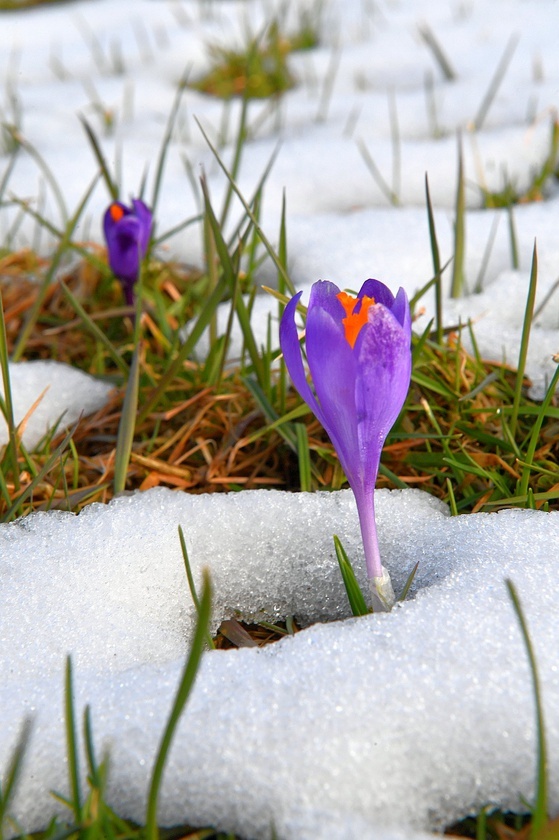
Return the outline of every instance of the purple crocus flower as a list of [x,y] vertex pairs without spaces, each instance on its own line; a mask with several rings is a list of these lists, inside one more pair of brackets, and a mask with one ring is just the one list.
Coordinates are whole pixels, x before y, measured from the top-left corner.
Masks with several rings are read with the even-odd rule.
[[105,212],[103,225],[105,238],[107,243],[109,264],[113,272],[121,283],[127,305],[134,305],[134,295],[133,288],[139,277],[141,261],[146,253],[151,233],[152,223],[152,214],[148,207],[140,199],[133,199],[131,208],[118,201],[113,202]]
[[396,296],[380,281],[368,278],[355,298],[328,281],[319,281],[312,285],[306,323],[306,352],[313,389],[307,381],[295,320],[296,309],[301,293],[294,296],[286,306],[280,325],[280,343],[286,365],[296,389],[328,433],[356,498],[368,575],[373,595],[377,593],[383,603],[390,607],[395,600],[388,573],[382,566],[379,553],[374,510],[374,492],[383,444],[405,401],[411,377],[411,314],[405,290],[401,287]]

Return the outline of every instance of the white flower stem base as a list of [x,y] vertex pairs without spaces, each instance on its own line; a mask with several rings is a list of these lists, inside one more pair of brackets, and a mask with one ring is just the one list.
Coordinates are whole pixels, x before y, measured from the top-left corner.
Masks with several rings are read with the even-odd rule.
[[373,577],[369,579],[369,583],[372,601],[373,611],[390,611],[396,601],[389,573],[383,565],[381,576]]

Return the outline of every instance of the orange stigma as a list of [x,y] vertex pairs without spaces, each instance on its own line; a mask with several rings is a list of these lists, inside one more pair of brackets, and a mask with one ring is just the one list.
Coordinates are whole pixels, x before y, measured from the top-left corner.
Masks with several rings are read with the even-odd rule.
[[110,214],[113,221],[117,222],[121,220],[125,214],[123,209],[118,203],[113,203],[110,207]]
[[370,306],[375,305],[375,298],[364,296],[360,299],[361,305],[358,312],[353,311],[359,299],[345,292],[340,292],[336,296],[343,306],[346,313],[346,317],[342,319],[345,331],[345,336],[349,344],[353,348],[361,329],[368,321],[368,313]]

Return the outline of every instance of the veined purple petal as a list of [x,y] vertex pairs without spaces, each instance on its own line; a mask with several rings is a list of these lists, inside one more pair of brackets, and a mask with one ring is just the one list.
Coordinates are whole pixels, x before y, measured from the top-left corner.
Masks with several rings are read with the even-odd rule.
[[375,302],[382,304],[391,310],[395,299],[393,294],[389,288],[384,284],[382,282],[375,279],[367,279],[357,294],[358,299],[359,299],[365,296],[374,298]]
[[[322,423],[332,441],[344,470],[350,482],[358,480],[360,473],[360,462],[357,429],[357,417],[355,399],[357,360],[346,338],[341,319],[335,319],[328,310],[317,305],[313,306],[309,303],[306,328],[306,350],[312,382],[319,401],[323,416]],[[341,315],[345,314],[340,303]]]
[[367,487],[375,484],[382,447],[388,432],[396,420],[405,400],[409,386],[411,371],[410,333],[402,328],[393,314],[384,305],[376,304],[369,308],[369,322],[363,327],[354,348],[357,358],[356,390],[355,394],[359,443]]
[[324,416],[308,383],[306,377],[295,319],[296,310],[302,292],[298,292],[288,303],[285,308],[280,324],[279,333],[280,345],[289,374],[299,394],[322,424],[324,426]]
[[340,321],[345,317],[345,311],[343,306],[337,296],[340,292],[339,287],[330,281],[319,280],[312,285],[309,302],[309,312],[315,308],[319,308],[327,311],[340,326],[340,330],[343,331],[343,326]]
[[408,299],[405,290],[401,287],[400,287],[397,294],[391,309],[392,313],[396,318],[404,330],[411,335],[411,314]]

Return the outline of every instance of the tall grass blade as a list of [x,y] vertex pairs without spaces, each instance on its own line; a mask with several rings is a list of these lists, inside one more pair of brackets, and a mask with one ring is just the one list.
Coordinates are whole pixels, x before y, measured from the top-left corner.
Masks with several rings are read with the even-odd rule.
[[311,479],[311,464],[307,428],[304,423],[295,423],[299,469],[300,487],[301,492],[310,492],[312,488]]
[[333,536],[336,554],[345,588],[353,615],[356,616],[361,616],[369,614],[370,612],[356,578],[351,563],[343,546],[337,535]]
[[295,290],[290,278],[286,270],[282,265],[274,249],[266,236],[249,204],[245,200],[239,188],[231,176],[220,156],[217,150],[210,140],[199,120],[195,118],[197,124],[209,147],[217,161],[221,169],[231,184],[233,190],[239,199],[247,215],[253,223],[264,246],[275,266],[283,278],[291,294],[295,294]]
[[414,579],[419,566],[419,561],[417,561],[413,567],[407,579],[401,594],[398,600],[401,602],[405,601]]
[[[191,596],[198,616],[200,615],[201,603],[196,588],[193,575],[183,530],[180,524],[178,528],[179,539],[181,547],[187,580]],[[209,631],[207,634],[207,644],[210,649],[215,649],[215,645]]]
[[129,367],[108,337],[88,314],[80,303],[65,283],[61,281],[60,286],[63,294],[85,326],[107,351],[109,355],[124,376],[127,377],[129,373]]
[[68,224],[68,213],[65,202],[63,193],[56,180],[52,171],[42,156],[35,147],[18,133],[17,140],[21,146],[35,161],[42,172],[46,180],[50,185],[57,204],[59,208],[61,218],[64,225]]
[[394,192],[389,186],[383,177],[370,152],[362,139],[357,139],[358,148],[367,167],[371,173],[378,187],[392,205],[398,206],[399,202],[398,196]]
[[160,378],[158,384],[150,396],[146,401],[139,415],[139,423],[143,422],[149,414],[158,404],[165,394],[172,381],[182,368],[185,361],[193,351],[210,322],[213,314],[217,306],[221,301],[227,290],[227,279],[222,277],[210,296],[198,317],[197,321],[165,372]]
[[223,231],[227,219],[233,194],[232,182],[237,178],[241,161],[243,149],[247,138],[247,118],[249,101],[248,96],[244,95],[242,101],[242,105],[234,152],[233,161],[231,167],[231,177],[232,181],[228,181],[227,188],[222,209],[220,216],[220,226]]
[[509,232],[511,255],[511,260],[512,268],[516,271],[519,267],[519,260],[517,238],[514,220],[513,209],[512,203],[509,203],[507,207],[507,213]]
[[118,430],[115,456],[114,479],[114,494],[116,495],[125,490],[126,480],[130,459],[135,430],[138,405],[140,366],[140,356],[142,348],[141,342],[138,342],[135,348],[130,369]]
[[485,248],[476,280],[474,286],[474,293],[480,293],[483,291],[483,283],[489,260],[493,247],[501,217],[499,214],[496,214],[493,219],[487,243]]
[[8,430],[8,449],[10,456],[15,493],[19,492],[20,487],[18,457],[18,435],[14,420],[13,405],[11,389],[8,354],[8,345],[2,298],[0,291],[0,364],[4,394],[1,407],[4,414]]
[[516,375],[512,412],[509,426],[512,437],[515,437],[522,391],[525,368],[534,309],[537,284],[538,264],[536,243],[534,241],[530,278],[522,332],[521,343]]
[[328,111],[334,87],[336,76],[340,65],[341,51],[338,44],[335,44],[332,50],[319,97],[317,112],[314,120],[318,123],[324,122],[327,118]]
[[451,298],[458,298],[463,294],[464,280],[465,234],[465,185],[463,169],[463,157],[461,136],[459,134],[458,139],[458,169],[455,211],[454,236],[454,256],[451,286]]
[[479,131],[483,124],[500,85],[505,75],[519,40],[518,35],[512,35],[508,42],[487,90],[481,103],[473,122],[475,130]]
[[[206,215],[210,226],[224,276],[232,293],[237,286],[237,272],[235,269],[218,221],[212,208],[206,184],[202,180],[202,187],[204,194]],[[251,360],[257,379],[262,388],[266,389],[266,380],[264,366],[257,347],[250,321],[250,316],[242,295],[237,294],[233,304],[236,310],[243,337],[244,342]]]
[[118,186],[111,176],[107,162],[99,142],[95,133],[89,123],[83,115],[80,115],[80,120],[84,128],[93,151],[94,155],[97,160],[102,176],[111,197],[115,201],[119,199]]
[[34,491],[43,479],[52,469],[68,446],[71,439],[78,425],[79,419],[70,430],[56,449],[47,460],[43,466],[36,474],[33,479],[15,499],[4,515],[0,519],[1,522],[8,522],[14,517],[25,500],[32,495]]
[[423,41],[430,50],[444,77],[448,81],[454,81],[457,76],[448,58],[442,48],[439,41],[435,36],[432,30],[427,23],[423,23],[417,27]]
[[50,285],[54,278],[61,261],[71,244],[71,238],[100,176],[96,175],[92,181],[74,214],[67,224],[65,228],[48,270],[41,284],[36,298],[26,317],[12,354],[12,361],[18,361],[25,351],[27,342],[38,318]]
[[425,189],[430,242],[435,280],[435,330],[437,343],[442,346],[443,336],[442,288],[441,274],[440,255],[433,211],[430,195],[428,179],[427,173],[425,173]]
[[177,90],[169,116],[158,157],[154,185],[151,202],[151,209],[155,217],[167,154],[178,112],[182,96],[185,89],[189,73],[189,68],[187,68],[178,86]]
[[[282,198],[282,205],[278,251],[278,260],[287,272],[288,257],[287,252],[286,206],[286,196],[284,190]],[[278,379],[278,397],[277,401],[279,413],[281,414],[285,413],[287,386],[287,371],[283,355],[280,360]],[[284,294],[287,290],[282,274],[278,271],[277,278],[278,290],[280,294]],[[280,300],[278,303],[278,323],[280,322],[285,306]]]
[[4,777],[5,781],[0,788],[0,840],[4,840],[4,822],[8,814],[9,805],[16,788],[17,782],[21,772],[24,757],[30,737],[32,725],[31,718],[26,718],[23,723],[21,733],[11,757]]
[[[519,495],[527,494],[529,487],[529,480],[532,467],[542,425],[551,402],[555,395],[556,389],[559,382],[559,364],[558,364],[538,413],[530,434],[530,438],[524,462],[519,489]],[[559,363],[559,355],[554,359]]]
[[82,819],[82,810],[79,771],[79,762],[75,719],[71,657],[69,655],[66,660],[65,681],[65,721],[67,756],[71,802],[75,821],[79,824]]
[[548,786],[548,770],[547,751],[541,691],[535,655],[523,610],[515,587],[511,579],[506,579],[506,584],[520,627],[527,653],[531,674],[536,713],[536,719],[538,750],[536,784],[536,799],[533,810],[530,837],[536,840],[542,832],[547,820]]
[[193,686],[205,646],[205,642],[208,632],[211,608],[212,590],[209,572],[204,569],[203,576],[203,586],[198,617],[189,655],[185,665],[169,717],[160,744],[153,770],[148,795],[146,815],[146,840],[159,840],[159,832],[157,822],[157,810],[159,794],[166,762],[173,738],[179,721]]

